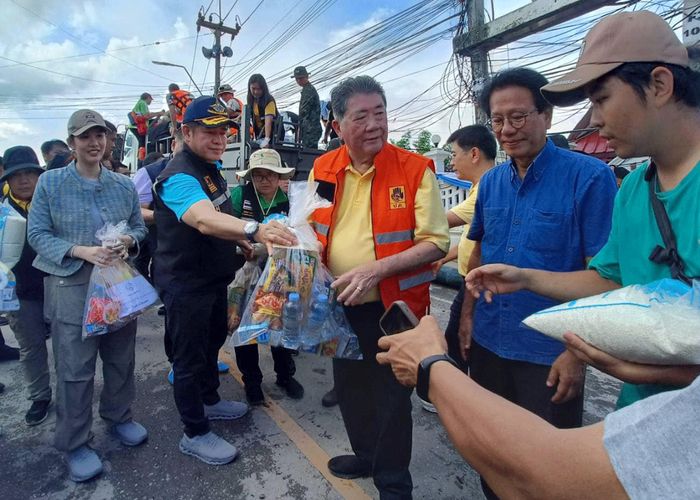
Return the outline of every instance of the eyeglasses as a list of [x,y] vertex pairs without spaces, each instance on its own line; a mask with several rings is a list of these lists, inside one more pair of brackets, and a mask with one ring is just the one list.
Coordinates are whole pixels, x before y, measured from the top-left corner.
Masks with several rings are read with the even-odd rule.
[[260,182],[265,181],[271,182],[277,179],[278,174],[271,172],[266,174],[262,173],[252,173],[252,178],[256,181]]
[[516,130],[525,126],[528,116],[534,113],[539,113],[539,110],[535,109],[526,113],[513,113],[507,116],[491,116],[489,123],[494,132],[499,132],[503,129],[506,120]]

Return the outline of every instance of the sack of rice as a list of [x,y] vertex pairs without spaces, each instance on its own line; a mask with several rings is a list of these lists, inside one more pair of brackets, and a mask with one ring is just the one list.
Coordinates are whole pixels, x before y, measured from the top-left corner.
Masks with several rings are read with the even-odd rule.
[[566,303],[536,313],[524,319],[524,324],[553,338],[563,341],[563,334],[567,332],[574,333],[593,346],[618,358],[635,362],[653,364],[700,364],[700,281],[695,280],[692,287],[674,279],[664,279],[645,285],[635,285]]

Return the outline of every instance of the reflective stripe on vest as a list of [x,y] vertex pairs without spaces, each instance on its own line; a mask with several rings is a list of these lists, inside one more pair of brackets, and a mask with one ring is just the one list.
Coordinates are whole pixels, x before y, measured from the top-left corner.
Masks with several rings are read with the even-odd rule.
[[325,225],[318,222],[314,222],[314,225],[316,232],[326,237],[327,237],[330,229],[328,225]]
[[413,231],[409,230],[403,231],[398,231],[376,234],[375,239],[377,244],[386,244],[404,242],[409,241],[413,241]]
[[212,199],[212,204],[216,207],[217,207],[224,203],[225,201],[231,197],[230,193],[227,189],[225,192],[218,197],[213,200]]
[[427,271],[399,280],[399,287],[400,291],[404,291],[410,288],[429,282],[433,281],[434,277],[434,273],[431,271]]

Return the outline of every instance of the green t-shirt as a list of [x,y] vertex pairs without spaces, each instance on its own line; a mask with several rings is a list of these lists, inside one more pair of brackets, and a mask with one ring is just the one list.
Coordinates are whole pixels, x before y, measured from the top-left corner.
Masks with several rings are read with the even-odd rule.
[[[149,108],[147,104],[144,99],[139,99],[132,110],[136,115],[146,116],[150,112]],[[136,125],[129,125],[127,128],[136,129]]]
[[[671,277],[669,266],[651,262],[648,257],[657,245],[663,246],[663,241],[655,219],[649,198],[648,185],[644,178],[648,164],[638,168],[626,177],[615,200],[611,232],[607,243],[590,262],[589,267],[596,270],[601,276],[626,286],[636,284],[645,284],[659,279]],[[685,275],[692,277],[700,277],[700,161],[693,169],[673,190],[657,193],[665,208],[674,231],[679,253],[685,265]],[[651,384],[637,385],[625,383],[618,399],[618,408],[623,407],[657,393],[678,388],[670,386]]]
[[[234,187],[230,189],[231,196],[231,200],[233,207],[233,215],[236,217],[241,217],[243,205],[243,185]],[[258,194],[258,198],[263,214],[277,205],[288,201],[288,197],[282,190],[278,188],[272,201],[268,203],[265,199]]]

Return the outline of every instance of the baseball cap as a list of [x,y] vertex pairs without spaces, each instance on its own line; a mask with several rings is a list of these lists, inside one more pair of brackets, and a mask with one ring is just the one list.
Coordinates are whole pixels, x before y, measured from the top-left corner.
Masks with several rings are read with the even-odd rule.
[[688,67],[689,59],[687,50],[664,19],[650,11],[637,11],[617,13],[606,17],[594,26],[584,39],[576,68],[570,72],[542,87],[542,95],[552,104],[558,106],[572,105],[585,99],[584,86],[626,63],[639,62],[656,62]]
[[294,69],[293,74],[291,78],[304,77],[308,77],[309,75],[308,71],[307,70],[304,66],[299,66]]
[[101,127],[106,133],[108,129],[102,116],[95,111],[87,109],[82,109],[73,113],[69,119],[67,127],[69,136],[77,136],[94,127]]
[[28,146],[15,146],[6,150],[3,156],[4,166],[4,173],[0,178],[0,182],[3,182],[13,175],[21,171],[31,170],[35,171],[39,174],[43,173],[44,169],[40,167],[38,159],[33,149]]
[[223,93],[233,93],[236,91],[228,84],[221,84],[219,88],[217,94],[218,95],[222,94]]
[[228,126],[234,123],[228,116],[225,106],[218,101],[214,96],[200,96],[192,101],[187,107],[183,119],[183,124],[195,123],[208,128],[212,128]]
[[269,170],[279,174],[282,179],[289,179],[294,175],[295,169],[284,166],[284,165],[278,152],[272,149],[260,149],[255,151],[250,155],[249,162],[249,169],[237,172],[238,176],[246,180],[250,180],[252,171],[259,169]]

